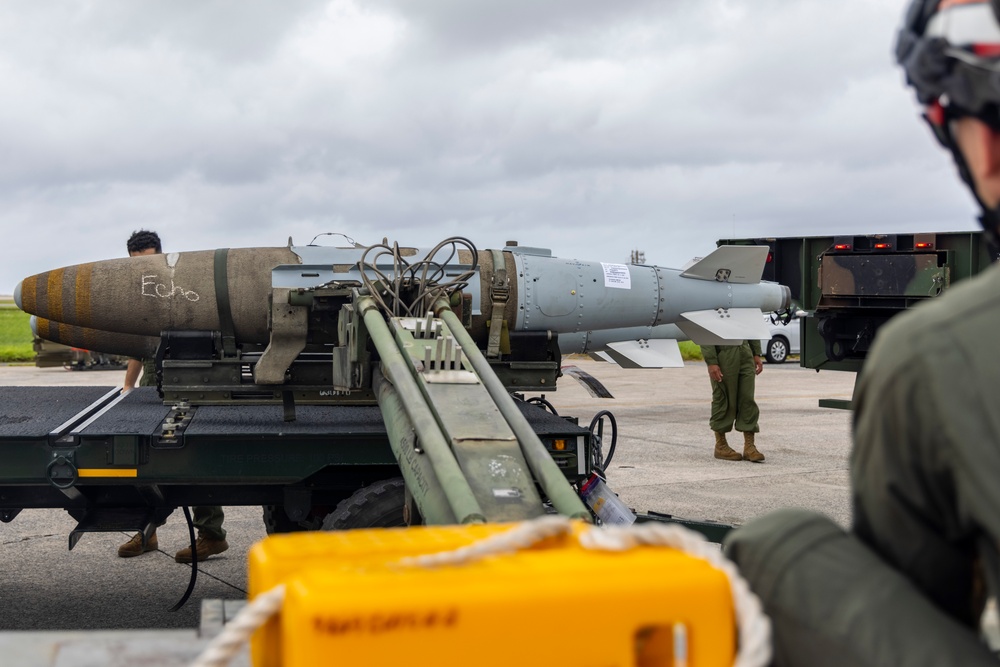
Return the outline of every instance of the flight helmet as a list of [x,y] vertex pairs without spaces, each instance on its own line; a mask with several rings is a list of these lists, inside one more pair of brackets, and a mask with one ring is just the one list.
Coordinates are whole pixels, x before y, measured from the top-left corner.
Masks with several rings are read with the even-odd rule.
[[925,108],[924,116],[938,141],[952,153],[961,177],[970,188],[983,210],[980,221],[993,242],[997,244],[1000,211],[987,207],[977,193],[968,167],[955,142],[950,122],[965,116],[973,116],[1000,133],[1000,0],[912,0],[896,43],[895,56],[905,72],[907,83],[915,89],[917,99]]

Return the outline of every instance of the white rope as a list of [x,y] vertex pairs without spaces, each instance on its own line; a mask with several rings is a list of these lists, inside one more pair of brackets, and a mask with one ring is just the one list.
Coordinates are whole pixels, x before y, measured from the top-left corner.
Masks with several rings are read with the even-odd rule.
[[191,667],[225,667],[249,640],[253,632],[265,624],[269,619],[280,611],[285,595],[285,584],[280,584],[268,591],[259,595],[241,609],[232,621],[226,623],[221,633],[214,638],[200,655],[191,663]]
[[[759,600],[739,573],[735,565],[702,535],[676,524],[663,525],[647,523],[635,525],[592,528],[580,535],[580,545],[591,550],[623,551],[644,545],[670,547],[706,561],[725,574],[730,584],[739,632],[739,649],[733,667],[763,667],[771,662],[771,626]],[[510,530],[454,550],[400,559],[398,565],[422,567],[454,566],[473,562],[489,556],[519,551],[548,538],[571,533],[573,524],[568,518],[560,516],[547,516],[519,524]],[[284,597],[284,585],[279,585],[249,602],[209,645],[190,667],[225,667],[255,631],[280,610]]]
[[417,566],[429,568],[445,565],[459,565],[473,562],[488,556],[514,552],[525,549],[547,538],[572,532],[572,523],[565,517],[552,515],[541,517],[531,521],[521,523],[508,531],[490,536],[472,544],[449,551],[404,558],[399,561],[400,566]]

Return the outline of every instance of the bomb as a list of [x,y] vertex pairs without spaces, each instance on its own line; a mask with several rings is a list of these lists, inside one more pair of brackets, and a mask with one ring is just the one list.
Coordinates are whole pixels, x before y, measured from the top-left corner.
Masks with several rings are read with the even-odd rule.
[[[38,317],[38,334],[43,338],[109,353],[149,357],[149,347],[166,330],[218,331],[230,324],[237,345],[265,345],[271,340],[274,294],[302,292],[326,286],[359,287],[402,274],[411,282],[436,282],[463,275],[471,304],[470,331],[476,340],[486,341],[489,323],[499,315],[509,331],[551,332],[560,336],[562,352],[585,352],[605,349],[617,342],[687,337],[701,344],[731,344],[741,340],[768,337],[761,312],[783,310],[791,304],[789,288],[760,280],[768,248],[724,246],[684,269],[560,259],[546,250],[515,246],[478,252],[472,247],[394,248],[393,252],[374,252],[370,249],[290,245],[286,247],[206,250],[112,259],[50,270],[24,279],[15,289],[14,299],[19,308]],[[412,269],[422,264],[423,274]]]

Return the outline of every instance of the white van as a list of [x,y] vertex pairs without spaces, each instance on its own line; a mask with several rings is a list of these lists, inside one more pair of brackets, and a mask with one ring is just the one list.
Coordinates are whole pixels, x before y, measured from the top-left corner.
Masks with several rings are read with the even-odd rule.
[[761,339],[761,348],[768,363],[784,363],[789,355],[796,355],[800,353],[800,318],[798,312],[786,324],[771,315],[764,315],[770,329],[771,339]]

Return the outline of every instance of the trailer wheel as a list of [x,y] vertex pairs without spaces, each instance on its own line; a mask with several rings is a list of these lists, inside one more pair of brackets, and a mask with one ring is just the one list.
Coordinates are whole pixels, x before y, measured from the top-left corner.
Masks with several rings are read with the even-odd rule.
[[304,529],[296,522],[290,520],[287,515],[282,505],[262,505],[263,513],[263,521],[267,535],[279,533],[286,533],[300,531]]
[[400,477],[379,481],[357,490],[348,498],[340,502],[335,510],[326,516],[322,526],[322,530],[344,530],[360,528],[385,527],[401,527],[406,526],[404,519],[405,491],[404,479]]
[[283,505],[264,505],[263,510],[263,522],[267,534],[298,532],[319,530],[332,505],[328,506],[313,506],[305,519],[300,521],[294,521],[288,518]]
[[784,363],[787,359],[789,347],[788,342],[782,337],[776,336],[768,342],[765,357],[769,363]]
[[297,533],[307,530],[316,530],[320,525],[320,519],[315,515],[316,507],[306,521],[292,521],[285,512],[285,505],[263,505],[264,513],[264,529],[269,536],[278,533]]

